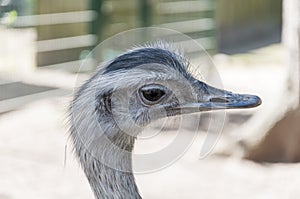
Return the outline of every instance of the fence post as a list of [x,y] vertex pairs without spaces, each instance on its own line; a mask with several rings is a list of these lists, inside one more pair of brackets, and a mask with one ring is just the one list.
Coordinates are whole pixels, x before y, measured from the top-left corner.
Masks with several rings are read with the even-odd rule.
[[151,1],[147,0],[141,0],[139,1],[140,3],[140,14],[139,12],[140,16],[140,26],[142,27],[146,27],[151,26],[152,21],[151,18],[152,10],[152,6]]
[[100,42],[102,38],[103,28],[105,23],[104,16],[101,10],[102,5],[103,1],[101,0],[90,0],[90,9],[96,12],[97,14],[96,18],[90,24],[90,33],[97,36],[97,41],[95,45],[96,45]]

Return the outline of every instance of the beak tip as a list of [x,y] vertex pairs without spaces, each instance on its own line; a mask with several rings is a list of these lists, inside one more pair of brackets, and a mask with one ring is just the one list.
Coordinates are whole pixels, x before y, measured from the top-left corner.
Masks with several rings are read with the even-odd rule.
[[262,102],[261,98],[255,95],[243,94],[234,94],[229,97],[231,98],[226,98],[229,100],[229,104],[226,104],[226,103],[222,106],[228,106],[225,108],[230,109],[236,109],[249,108],[253,108],[258,106],[262,104]]
[[251,108],[252,107],[256,107],[261,105],[262,103],[262,102],[261,98],[255,95],[250,95],[249,97],[249,101],[254,103],[251,103],[249,107]]
[[257,104],[256,105],[258,106],[262,104],[262,101],[260,97],[256,96],[257,98]]

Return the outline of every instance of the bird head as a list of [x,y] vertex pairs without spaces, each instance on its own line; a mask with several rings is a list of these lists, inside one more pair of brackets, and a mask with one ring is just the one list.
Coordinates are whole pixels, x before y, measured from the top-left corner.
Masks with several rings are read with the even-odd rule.
[[[120,136],[120,132],[136,136],[145,126],[153,121],[166,117],[177,115],[194,113],[213,110],[245,108],[257,107],[261,102],[260,98],[254,95],[237,94],[224,90],[213,87],[198,79],[192,71],[189,63],[182,54],[175,50],[171,50],[163,45],[163,47],[159,46],[149,46],[133,49],[123,54],[104,64],[101,69],[97,71],[95,75],[85,83],[77,93],[73,105],[75,111],[80,117],[73,117],[79,121],[73,123],[86,123],[83,128],[87,129],[92,128],[97,128],[104,132],[108,132],[110,138],[115,139],[115,136]],[[97,126],[90,126],[97,122]]]

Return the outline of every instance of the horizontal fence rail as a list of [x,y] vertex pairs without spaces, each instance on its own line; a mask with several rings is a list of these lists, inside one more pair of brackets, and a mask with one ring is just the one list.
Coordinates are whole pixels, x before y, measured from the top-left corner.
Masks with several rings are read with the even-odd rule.
[[69,12],[63,13],[43,14],[37,15],[25,16],[21,16],[17,17],[16,21],[14,24],[15,27],[28,27],[35,26],[52,25],[63,24],[72,23],[89,22],[94,21],[97,15],[97,12],[89,10],[86,11]]

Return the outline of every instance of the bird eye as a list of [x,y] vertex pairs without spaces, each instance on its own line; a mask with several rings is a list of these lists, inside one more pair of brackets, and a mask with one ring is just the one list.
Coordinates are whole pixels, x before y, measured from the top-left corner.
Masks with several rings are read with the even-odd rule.
[[142,87],[139,92],[140,96],[144,103],[148,105],[153,105],[161,101],[165,95],[166,93],[164,89],[163,89],[161,85],[149,85]]

